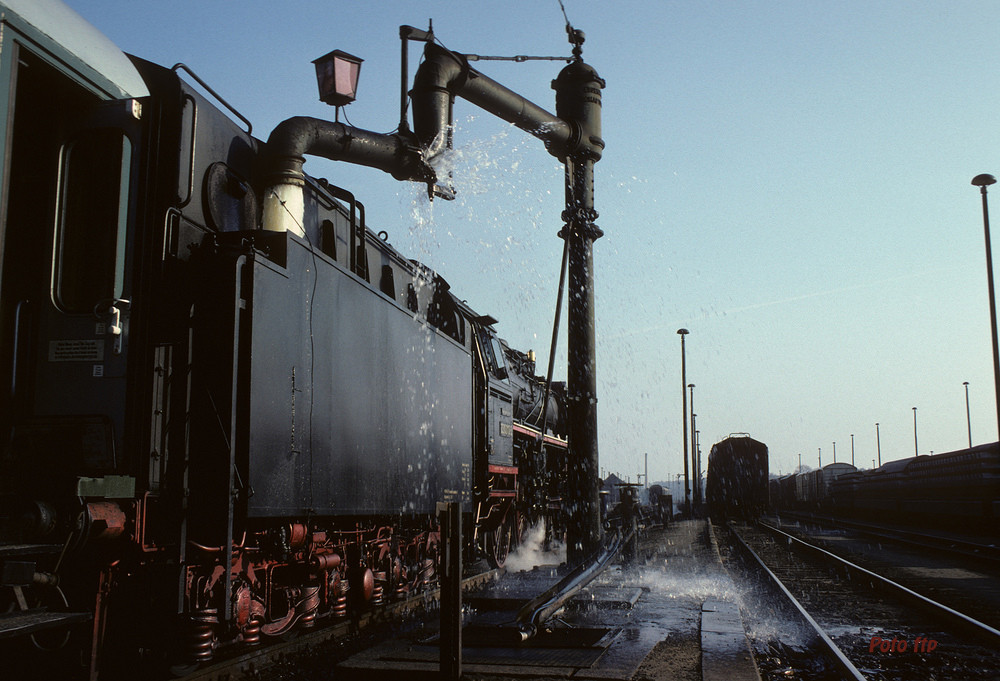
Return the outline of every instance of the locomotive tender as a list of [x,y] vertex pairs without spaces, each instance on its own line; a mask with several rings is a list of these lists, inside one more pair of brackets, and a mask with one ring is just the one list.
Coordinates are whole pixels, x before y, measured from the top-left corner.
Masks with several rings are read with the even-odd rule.
[[[433,514],[438,501],[460,502],[466,518],[468,553],[501,564],[527,522],[539,519],[567,455],[565,389],[535,377],[534,356],[511,349],[496,333],[495,320],[460,302],[440,275],[405,257],[367,227],[364,206],[352,193],[301,173],[302,157],[321,122],[292,118],[263,143],[237,113],[238,121],[172,70],[123,54],[64,5],[51,0],[1,0],[0,83],[8,99],[1,109],[0,258],[0,635],[5,670],[17,659],[38,675],[69,659],[97,679],[136,673],[136,662],[162,667],[204,663],[222,646],[257,646],[263,639],[352,614],[427,587],[435,578],[439,535]],[[418,153],[351,131],[354,150],[325,151],[332,156],[382,168],[403,179],[436,180]]]

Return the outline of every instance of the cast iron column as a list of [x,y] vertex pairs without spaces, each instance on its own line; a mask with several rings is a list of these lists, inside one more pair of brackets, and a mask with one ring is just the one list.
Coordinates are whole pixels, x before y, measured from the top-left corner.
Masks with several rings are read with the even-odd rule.
[[690,391],[690,402],[689,406],[690,414],[691,450],[690,455],[691,459],[692,485],[693,489],[692,496],[692,518],[695,509],[699,507],[701,501],[700,494],[700,472],[697,462],[696,450],[697,446],[696,421],[696,415],[694,410],[693,397],[693,391],[695,384],[687,384]]
[[972,179],[972,184],[980,187],[981,192],[987,266],[988,287],[991,321],[991,330],[994,370],[995,397],[997,413],[998,438],[1000,436],[1000,344],[998,340],[997,319],[993,272],[987,191],[987,187],[996,183],[996,178],[989,174],[981,174]]
[[604,83],[590,66],[578,58],[562,70],[553,85],[556,91],[556,113],[559,118],[570,123],[574,131],[573,137],[567,144],[565,157],[567,185],[564,236],[568,241],[568,388],[569,398],[568,411],[570,454],[568,477],[569,499],[567,537],[567,561],[572,565],[581,563],[587,557],[601,548],[603,540],[599,490],[599,464],[597,430],[597,400],[593,242],[603,234],[595,223],[593,172],[595,163],[601,156],[604,144],[601,138],[601,93]]
[[681,336],[682,404],[682,416],[683,442],[682,455],[684,470],[684,499],[683,512],[686,514],[690,513],[690,491],[688,457],[688,415],[686,379],[685,337],[689,332],[686,328],[681,328],[676,332]]

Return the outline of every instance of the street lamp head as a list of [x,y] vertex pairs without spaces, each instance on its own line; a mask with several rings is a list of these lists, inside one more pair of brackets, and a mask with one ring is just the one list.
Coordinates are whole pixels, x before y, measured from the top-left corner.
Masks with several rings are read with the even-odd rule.
[[695,384],[691,383],[686,387],[693,388],[695,387]]
[[682,335],[686,335],[690,332],[685,328],[680,328],[682,329],[678,329],[677,334]]
[[983,187],[995,184],[997,180],[993,175],[989,174],[980,174],[972,179],[971,184],[976,186]]

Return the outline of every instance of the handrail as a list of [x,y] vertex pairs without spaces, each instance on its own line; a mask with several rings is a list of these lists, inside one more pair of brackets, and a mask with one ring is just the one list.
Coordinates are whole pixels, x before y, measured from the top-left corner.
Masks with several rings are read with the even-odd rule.
[[171,70],[176,71],[182,69],[192,77],[200,86],[214,97],[218,102],[222,104],[232,113],[244,123],[247,125],[247,134],[252,134],[252,125],[250,121],[240,113],[231,105],[217,93],[184,63],[178,63],[173,66]]

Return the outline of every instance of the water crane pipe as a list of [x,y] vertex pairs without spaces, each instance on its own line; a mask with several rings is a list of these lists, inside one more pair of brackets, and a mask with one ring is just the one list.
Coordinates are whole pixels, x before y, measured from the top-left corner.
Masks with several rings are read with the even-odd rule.
[[536,635],[540,627],[572,598],[604,571],[619,554],[624,544],[631,539],[631,533],[626,536],[615,533],[609,544],[580,564],[555,585],[527,603],[518,612],[515,619],[517,635],[522,642]]
[[579,57],[584,35],[575,30],[569,35],[576,48],[574,61],[562,69],[552,86],[556,91],[556,116],[471,68],[465,58],[430,42],[425,47],[425,59],[416,74],[412,91],[414,130],[430,161],[451,146],[453,97],[459,96],[542,140],[549,152],[565,163],[566,208],[562,216],[566,224],[561,234],[566,241],[570,296],[568,311],[568,418],[571,459],[568,472],[567,562],[580,565],[601,547],[603,536],[600,513],[599,465],[597,428],[596,351],[593,242],[603,234],[595,223],[593,169],[603,152],[604,143],[601,137],[601,91],[606,83]]
[[606,83],[581,59],[582,31],[568,31],[574,47],[574,61],[562,69],[552,85],[556,92],[556,116],[471,68],[465,58],[429,41],[424,48],[425,58],[416,73],[411,97],[413,104],[414,134],[402,128],[395,134],[379,134],[312,118],[292,118],[276,127],[266,144],[270,159],[269,185],[264,197],[264,229],[303,233],[304,199],[304,155],[317,155],[382,169],[398,179],[425,182],[432,191],[447,196],[449,189],[437,187],[438,178],[430,163],[451,145],[453,97],[459,96],[542,140],[548,151],[566,165],[566,205],[562,236],[567,240],[570,299],[568,310],[568,405],[569,439],[573,459],[570,467],[569,486],[575,496],[569,501],[568,560],[576,564],[600,549],[603,538],[600,515],[597,437],[596,355],[592,242],[601,236],[593,199],[593,166],[602,156],[604,145],[601,135],[601,92]]
[[486,111],[541,139],[553,155],[563,159],[569,141],[573,136],[573,126],[470,67],[466,58],[433,43],[427,43],[424,50],[424,59],[417,71],[410,94],[413,105],[414,128],[428,158],[433,158],[450,145],[450,130],[452,126],[452,103],[455,96],[459,96]]
[[303,190],[305,183],[303,168],[306,155],[314,155],[333,160],[340,160],[383,170],[399,180],[413,180],[432,184],[435,180],[435,173],[424,161],[424,156],[412,134],[386,134],[372,132],[339,123],[308,117],[293,117],[282,122],[272,131],[267,142],[269,187],[264,196],[264,229],[276,231],[290,231],[303,236]]

